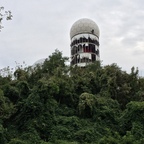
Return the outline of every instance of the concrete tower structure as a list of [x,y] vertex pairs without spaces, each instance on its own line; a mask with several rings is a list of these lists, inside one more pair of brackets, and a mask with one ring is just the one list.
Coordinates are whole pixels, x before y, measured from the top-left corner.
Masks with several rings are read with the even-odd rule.
[[86,65],[91,63],[95,61],[99,61],[100,60],[99,45],[99,36],[100,34],[99,29],[96,23],[90,19],[84,18],[75,22],[72,26],[70,31],[71,45],[71,65],[74,66],[76,65],[81,67],[85,67]]

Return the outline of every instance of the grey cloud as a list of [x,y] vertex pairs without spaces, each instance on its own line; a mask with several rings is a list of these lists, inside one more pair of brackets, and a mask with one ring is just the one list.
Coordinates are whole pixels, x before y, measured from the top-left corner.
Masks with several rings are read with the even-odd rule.
[[144,50],[135,50],[133,53],[133,55],[144,55]]

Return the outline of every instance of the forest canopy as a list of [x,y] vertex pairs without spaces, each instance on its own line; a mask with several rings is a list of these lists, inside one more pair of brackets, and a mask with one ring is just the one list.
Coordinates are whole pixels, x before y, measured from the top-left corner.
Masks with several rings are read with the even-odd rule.
[[138,76],[138,69],[132,68],[130,73],[121,70],[121,69],[117,64],[113,64],[104,66],[98,61],[90,65],[88,65],[84,68],[76,67],[78,66],[73,67],[66,65],[67,57],[63,57],[60,51],[57,50],[49,56],[42,65],[37,65],[35,68],[31,67],[22,68],[18,67],[15,71],[13,77],[12,75],[0,76],[0,143],[5,144],[80,144],[143,144],[144,142],[144,78]]

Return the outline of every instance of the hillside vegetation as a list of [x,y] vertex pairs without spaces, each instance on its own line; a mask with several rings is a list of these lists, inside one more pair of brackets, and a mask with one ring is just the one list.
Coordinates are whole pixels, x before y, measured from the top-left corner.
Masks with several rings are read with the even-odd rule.
[[144,78],[138,76],[138,70],[133,67],[130,74],[127,73],[115,64],[103,66],[99,61],[84,68],[74,67],[70,67],[64,64],[69,59],[62,56],[62,53],[57,50],[40,66],[38,65],[34,68],[28,67],[24,69],[18,68],[14,73],[14,79],[10,76],[4,77],[0,76],[0,144],[143,144],[144,142]]

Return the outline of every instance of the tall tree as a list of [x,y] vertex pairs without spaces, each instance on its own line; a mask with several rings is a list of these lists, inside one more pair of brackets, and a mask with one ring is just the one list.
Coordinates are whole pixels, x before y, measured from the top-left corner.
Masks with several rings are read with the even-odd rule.
[[3,27],[2,25],[2,21],[5,20],[3,19],[10,20],[12,19],[12,15],[11,11],[7,10],[9,11],[4,11],[4,7],[2,7],[4,6],[0,7],[0,32]]

